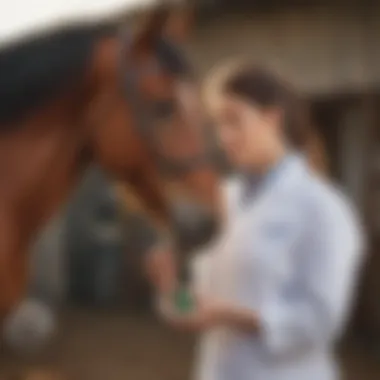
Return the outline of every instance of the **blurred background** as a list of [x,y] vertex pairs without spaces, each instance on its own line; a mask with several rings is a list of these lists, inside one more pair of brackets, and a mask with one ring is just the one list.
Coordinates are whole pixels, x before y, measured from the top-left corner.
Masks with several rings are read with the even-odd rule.
[[[339,351],[345,366],[348,380],[380,379],[380,78],[380,50],[377,45],[380,38],[380,3],[367,1],[215,0],[199,0],[195,27],[187,48],[201,78],[216,64],[229,57],[247,56],[273,67],[298,86],[309,97],[314,123],[319,129],[327,149],[332,175],[356,203],[365,222],[369,238],[368,257],[350,327]],[[130,199],[124,194],[126,207],[121,209],[117,197],[121,195],[105,178],[98,168],[92,167],[67,206],[48,226],[35,246],[31,264],[33,276],[30,286],[30,296],[41,300],[53,309],[58,318],[57,333],[51,344],[44,352],[24,358],[5,352],[0,359],[0,380],[16,369],[35,369],[43,380],[46,373],[57,373],[57,379],[96,379],[177,380],[190,378],[193,338],[169,330],[159,324],[150,309],[150,290],[141,273],[140,259],[155,233],[141,215],[134,213]],[[51,380],[56,375],[46,375]]]

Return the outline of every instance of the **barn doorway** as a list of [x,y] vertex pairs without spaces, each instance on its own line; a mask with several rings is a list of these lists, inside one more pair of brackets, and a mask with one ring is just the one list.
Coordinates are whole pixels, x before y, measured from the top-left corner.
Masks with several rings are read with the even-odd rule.
[[[346,96],[333,98],[313,99],[311,111],[314,124],[319,132],[325,145],[329,161],[329,167],[331,176],[355,204],[364,222],[368,220],[368,192],[370,181],[368,166],[370,119],[367,108],[362,96]],[[380,325],[380,302],[376,301],[374,292],[376,288],[373,284],[373,277],[378,278],[380,273],[380,265],[374,274],[374,265],[375,261],[372,252],[373,242],[369,241],[368,258],[362,277],[351,325],[350,332],[356,336],[375,336],[374,332],[379,331]]]
[[366,117],[361,96],[339,96],[332,98],[333,97],[314,99],[312,102],[311,112],[313,121],[320,134],[325,145],[329,161],[330,172],[333,179],[341,186],[344,191],[356,204],[360,212],[365,212],[364,207],[364,201],[366,186],[366,150],[367,138]]

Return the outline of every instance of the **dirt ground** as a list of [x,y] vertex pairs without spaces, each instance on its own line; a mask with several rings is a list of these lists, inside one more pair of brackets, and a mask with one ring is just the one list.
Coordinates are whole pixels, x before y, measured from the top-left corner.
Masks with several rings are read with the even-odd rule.
[[[0,358],[0,380],[113,380],[186,380],[190,378],[193,341],[189,336],[185,336],[166,329],[157,322],[148,317],[102,314],[97,313],[71,312],[63,318],[59,331],[53,344],[42,354],[37,357],[22,360],[14,357],[9,354],[3,354]],[[380,380],[380,361],[371,360],[358,350],[347,346],[343,355],[347,380]]]

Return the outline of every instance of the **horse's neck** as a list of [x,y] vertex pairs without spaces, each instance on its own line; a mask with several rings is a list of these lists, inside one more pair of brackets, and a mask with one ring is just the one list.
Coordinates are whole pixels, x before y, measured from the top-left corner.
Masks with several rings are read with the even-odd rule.
[[[80,133],[81,125],[74,125],[76,121],[72,116],[71,102],[66,99],[61,99],[54,104],[25,121],[25,126],[21,126],[15,133],[0,137],[0,191],[3,201],[14,204],[19,211],[20,216],[27,215],[31,225],[38,229],[56,212],[65,201],[68,195],[79,179],[84,163],[81,156],[83,148],[83,140]],[[6,161],[8,165],[3,165]]]
[[33,194],[35,201],[29,202],[30,206],[43,204],[40,211],[35,209],[35,213],[39,215],[39,219],[44,222],[65,203],[71,192],[76,186],[93,159],[92,152],[90,151],[91,129],[104,115],[100,114],[104,107],[104,89],[102,84],[103,78],[99,78],[98,72],[102,70],[103,60],[99,58],[116,49],[113,39],[105,38],[94,51],[92,60],[98,62],[90,67],[83,79],[78,85],[56,102],[55,106],[49,108],[49,113],[41,114],[39,123],[46,134],[41,136],[39,142],[40,146],[35,151],[40,155],[46,153],[35,165],[35,172],[39,174],[38,179],[39,183],[35,183],[34,189],[28,194]]

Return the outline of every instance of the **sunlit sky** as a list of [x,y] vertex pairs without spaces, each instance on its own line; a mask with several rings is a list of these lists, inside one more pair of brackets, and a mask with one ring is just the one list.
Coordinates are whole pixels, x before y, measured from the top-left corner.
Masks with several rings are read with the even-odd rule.
[[149,6],[160,3],[160,0],[1,0],[0,11],[0,47],[19,39],[30,33],[35,33],[55,27],[71,21],[95,21],[121,13]]

